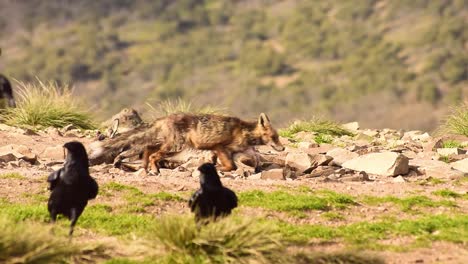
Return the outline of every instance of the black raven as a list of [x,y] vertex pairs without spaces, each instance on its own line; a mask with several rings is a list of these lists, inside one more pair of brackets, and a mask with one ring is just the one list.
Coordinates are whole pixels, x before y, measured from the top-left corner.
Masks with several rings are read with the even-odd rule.
[[56,171],[50,174],[47,180],[50,185],[51,194],[48,203],[48,209],[52,222],[55,222],[58,214],[66,216],[71,222],[69,234],[71,236],[77,220],[82,213],[88,202],[88,200],[93,199],[97,196],[98,190],[98,183],[89,175],[89,165],[87,153],[81,142],[73,141],[62,145],[68,151],[67,156],[63,167]]
[[[9,107],[14,107],[16,106],[15,101],[13,95],[12,87],[10,83],[6,77],[4,75],[0,74],[0,101],[4,99],[6,99]],[[1,108],[1,104],[0,106]]]
[[213,163],[206,163],[197,168],[200,172],[200,182],[201,188],[193,194],[189,201],[189,206],[195,214],[195,218],[197,222],[203,219],[211,218],[215,219],[220,216],[229,215],[231,212],[238,204],[237,196],[233,191],[223,186],[220,180],[219,176]]

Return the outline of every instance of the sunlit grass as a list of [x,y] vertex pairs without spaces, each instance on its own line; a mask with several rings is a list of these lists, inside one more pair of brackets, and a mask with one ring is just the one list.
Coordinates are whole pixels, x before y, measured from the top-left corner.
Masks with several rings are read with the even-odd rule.
[[294,138],[298,132],[313,132],[317,134],[315,138],[319,143],[328,143],[332,140],[331,136],[340,136],[347,135],[352,136],[353,134],[352,132],[346,129],[339,124],[335,122],[328,120],[318,118],[314,118],[307,121],[297,121],[292,124],[288,127],[279,131],[280,136],[290,138]]
[[104,247],[90,243],[83,245],[71,243],[66,236],[55,235],[51,230],[52,227],[47,225],[29,221],[24,222],[14,220],[2,214],[0,217],[0,263],[13,264],[19,263],[30,264],[65,263],[71,261],[72,259],[76,262],[92,259],[96,260],[105,256]]
[[4,114],[4,119],[7,124],[15,126],[32,126],[47,127],[51,126],[60,128],[71,124],[78,128],[85,129],[95,129],[91,113],[85,109],[83,105],[78,101],[76,95],[73,94],[71,89],[66,85],[60,87],[57,83],[51,82],[46,83],[39,81],[36,83],[29,83],[19,82],[16,88],[17,94],[17,108],[7,108]]
[[150,110],[150,114],[155,118],[172,114],[181,113],[204,114],[214,114],[223,115],[227,113],[227,109],[220,107],[210,105],[200,106],[196,106],[190,102],[179,98],[175,100],[166,100],[159,103],[155,105],[148,103],[147,104]]
[[440,132],[450,133],[468,136],[468,101],[458,106],[453,108],[450,114],[446,118],[444,124],[440,128]]

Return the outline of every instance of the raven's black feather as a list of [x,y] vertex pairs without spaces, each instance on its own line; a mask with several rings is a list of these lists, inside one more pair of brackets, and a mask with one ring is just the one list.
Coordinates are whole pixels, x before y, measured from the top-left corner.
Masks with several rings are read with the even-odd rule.
[[229,215],[234,208],[237,207],[238,200],[236,194],[231,190],[223,186],[213,163],[205,163],[197,169],[201,172],[200,181],[201,188],[193,194],[189,201],[190,210],[195,213],[195,217],[197,221],[208,218],[215,218],[222,216]]
[[48,203],[48,210],[53,223],[58,214],[62,214],[71,220],[70,236],[72,234],[74,225],[88,203],[88,200],[96,197],[98,192],[98,184],[89,174],[89,167],[88,158],[84,146],[79,142],[70,142],[63,145],[68,151],[66,160],[62,168],[50,174],[47,180],[50,185],[51,194]]

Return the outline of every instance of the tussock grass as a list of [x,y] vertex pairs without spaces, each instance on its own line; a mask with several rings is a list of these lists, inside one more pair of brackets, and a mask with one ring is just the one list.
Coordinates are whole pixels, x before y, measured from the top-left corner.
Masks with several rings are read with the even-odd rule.
[[313,132],[318,134],[315,140],[322,141],[330,141],[330,136],[340,136],[347,135],[352,136],[353,134],[352,132],[346,129],[339,124],[335,122],[318,118],[314,118],[308,121],[297,121],[292,124],[288,127],[279,131],[280,136],[290,138],[294,138],[297,133],[302,131],[307,132]]
[[245,219],[229,217],[198,227],[191,216],[164,216],[158,223],[151,234],[155,238],[156,246],[162,247],[163,257],[170,263],[253,263],[283,263],[284,257],[284,246],[280,239],[280,235],[277,231],[266,225],[257,223],[254,218],[249,220]]
[[373,196],[364,196],[361,200],[365,203],[371,205],[377,205],[383,203],[392,203],[400,206],[401,210],[406,212],[412,210],[416,207],[441,207],[439,206],[448,207],[456,207],[456,203],[452,201],[440,200],[442,201],[435,201],[426,196],[413,196],[401,198],[392,196],[377,197]]
[[69,242],[67,237],[63,236],[55,235],[51,232],[51,226],[30,222],[18,222],[4,216],[0,216],[0,252],[0,262],[7,264],[15,264],[20,263],[29,264],[64,263],[73,260],[79,264],[83,260],[90,260],[95,259],[91,263],[97,259],[105,256],[105,248],[98,245],[88,245],[86,246],[74,244]]
[[9,173],[4,173],[0,174],[0,179],[18,179],[23,180],[21,179],[25,179],[27,178],[23,175],[19,173],[13,172]]
[[36,83],[28,83],[18,82],[17,89],[17,107],[5,109],[4,119],[7,124],[15,126],[19,126],[62,127],[71,124],[78,128],[85,129],[94,129],[95,127],[90,113],[84,110],[83,106],[72,93],[72,91],[67,85],[60,87],[57,83],[51,82],[46,83],[39,81]]
[[468,136],[468,102],[465,102],[460,105],[452,109],[450,114],[446,118],[444,122],[439,129],[439,133],[450,133]]
[[150,114],[155,118],[172,114],[179,113],[205,114],[214,114],[223,115],[227,113],[227,109],[220,107],[208,105],[202,106],[196,106],[191,103],[180,98],[174,100],[169,99],[161,102],[154,106],[148,102],[147,105],[150,110]]
[[327,211],[333,208],[343,209],[355,203],[354,199],[350,196],[336,193],[331,191],[324,191],[309,193],[300,193],[294,194],[284,191],[265,192],[256,190],[253,191],[243,192],[239,194],[240,204],[247,206],[260,207],[273,210],[295,213],[299,213],[308,210],[320,210]]

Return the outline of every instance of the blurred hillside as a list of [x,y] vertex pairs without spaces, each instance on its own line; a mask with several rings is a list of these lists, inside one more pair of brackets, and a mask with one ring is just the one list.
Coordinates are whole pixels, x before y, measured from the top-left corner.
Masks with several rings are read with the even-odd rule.
[[315,115],[325,115],[341,121],[359,120],[366,127],[386,127],[432,129],[450,106],[468,98],[468,2],[464,0],[370,0],[336,1],[284,0],[176,0],[135,0],[25,1],[5,0],[0,2],[0,44],[3,50],[0,60],[0,71],[12,78],[24,81],[34,81],[36,75],[42,80],[54,80],[75,85],[77,93],[87,97],[103,119],[118,111],[123,106],[135,106],[141,110],[145,109],[144,102],[154,103],[169,98],[181,98],[191,100],[197,105],[211,104],[228,107],[231,113],[245,117],[256,117],[260,111],[268,112],[274,122],[282,125],[294,118],[305,118]]

